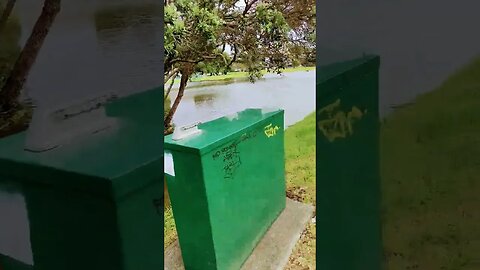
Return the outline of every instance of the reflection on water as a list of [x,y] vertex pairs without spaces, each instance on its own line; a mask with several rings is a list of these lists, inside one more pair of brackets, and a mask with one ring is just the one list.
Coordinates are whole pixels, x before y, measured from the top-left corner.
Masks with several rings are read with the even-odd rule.
[[[13,13],[0,34],[0,90],[13,65],[20,52],[20,48],[19,44],[21,36],[22,29],[17,17]],[[1,2],[0,0],[0,14],[3,12]]]
[[[480,23],[478,12],[480,5],[479,1],[432,0],[416,1],[390,1],[368,0],[363,1],[344,0],[340,1],[323,1],[318,20],[320,46],[329,49],[328,54],[335,50],[356,57],[364,52],[377,54],[381,55],[380,80],[380,110],[382,115],[386,115],[391,112],[391,107],[415,99],[417,95],[433,90],[454,72],[469,62],[480,53],[480,35],[476,34]],[[324,57],[320,54],[319,62],[323,62]]]
[[[204,122],[249,108],[268,108],[277,107],[285,110],[285,125],[287,127],[301,120],[306,116],[315,110],[315,71],[305,72],[286,73],[282,76],[272,75],[253,84],[248,82],[244,82],[232,84],[203,87],[187,89],[174,117],[173,122],[178,126],[187,125],[199,121]],[[172,92],[172,97],[175,97],[177,92]]]
[[[60,107],[109,92],[114,92],[120,95],[124,95],[153,88],[161,85],[161,52],[161,2],[150,0],[143,0],[115,1],[111,0],[89,1],[81,1],[67,0],[62,2],[62,8],[49,34],[30,74],[26,85],[29,96],[33,98],[38,106],[49,106]],[[30,1],[19,1],[16,11],[20,19],[23,30],[23,42],[27,38],[41,7],[41,1],[28,0]]]
[[[162,82],[162,63],[161,59],[162,49],[161,20],[163,15],[160,1],[152,0],[88,0],[84,1],[64,0],[60,11],[46,39],[26,82],[25,89],[26,95],[33,100],[36,107],[27,137],[27,147],[38,151],[55,147],[72,140],[112,126],[112,122],[105,114],[103,106],[96,106],[103,102],[95,100],[113,96],[120,97],[159,87]],[[22,30],[19,43],[23,47],[42,9],[43,1],[28,0],[17,2],[14,11]],[[55,113],[59,111],[71,111],[76,117],[59,120]]]
[[214,106],[215,99],[217,98],[218,94],[219,93],[212,93],[208,94],[202,94],[196,95],[193,97],[195,105],[200,107],[201,106],[205,106],[209,107]]

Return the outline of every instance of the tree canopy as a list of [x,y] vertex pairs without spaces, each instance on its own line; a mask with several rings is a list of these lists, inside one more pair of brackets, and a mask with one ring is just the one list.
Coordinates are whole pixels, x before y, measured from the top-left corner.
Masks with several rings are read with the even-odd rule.
[[196,72],[211,74],[225,73],[231,70],[232,65],[236,62],[241,63],[249,73],[252,82],[261,77],[261,70],[279,73],[285,68],[307,58],[311,59],[311,55],[315,53],[315,0],[170,0],[165,0],[165,25],[164,47],[165,55],[164,66],[165,70],[164,79],[166,90],[165,99],[169,96],[173,81],[177,76],[181,76],[178,94],[170,110],[165,117],[164,122],[167,134],[172,131],[171,121],[180,102],[189,79],[192,74]]

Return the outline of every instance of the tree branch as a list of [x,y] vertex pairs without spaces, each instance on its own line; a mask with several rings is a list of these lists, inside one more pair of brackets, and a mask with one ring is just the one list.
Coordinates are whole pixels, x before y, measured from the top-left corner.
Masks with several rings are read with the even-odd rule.
[[229,68],[231,67],[233,63],[237,61],[238,52],[237,45],[235,44],[233,44],[234,51],[234,55],[232,59],[228,65],[227,64],[227,69],[231,69]]
[[164,78],[164,83],[166,83],[173,77],[174,77],[175,74],[178,74],[179,68],[176,68],[172,70],[168,72],[168,73]]
[[164,120],[165,131],[168,132],[171,128],[171,122],[180,102],[182,98],[188,82],[189,77],[190,77],[193,72],[194,68],[194,65],[188,65],[183,69],[181,71],[182,74],[179,89],[177,96],[170,110],[166,116]]
[[2,14],[0,18],[0,35],[6,25],[12,11],[15,5],[16,1],[17,0],[8,0],[7,4],[6,4]]
[[197,64],[205,60],[212,60],[217,58],[217,56],[202,56],[201,58],[196,60],[184,59],[176,59],[172,60],[172,64],[180,62],[182,63],[186,63]]
[[[175,72],[174,75],[176,76],[173,76],[173,79],[172,79],[166,94],[164,96],[164,100],[166,100],[169,95],[174,84],[175,80],[174,77],[175,79],[178,76],[179,72],[179,70]],[[165,83],[167,82],[166,80]]]
[[32,31],[9,76],[3,88],[0,93],[1,96],[0,101],[0,110],[9,110],[17,105],[18,105],[18,98],[30,71],[44,42],[55,19],[61,8],[61,0],[45,0],[42,11],[34,26]]
[[246,5],[244,10],[242,14],[244,16],[245,16],[256,2],[258,2],[258,0],[252,0],[249,4],[248,0],[244,0],[244,1]]

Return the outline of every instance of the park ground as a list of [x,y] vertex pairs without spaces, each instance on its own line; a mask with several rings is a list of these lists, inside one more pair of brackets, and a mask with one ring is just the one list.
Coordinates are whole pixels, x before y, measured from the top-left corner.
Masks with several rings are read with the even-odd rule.
[[470,64],[448,79],[437,89],[418,98],[414,105],[398,110],[382,124],[381,135],[381,164],[383,207],[383,238],[387,270],[414,269],[469,270],[480,269],[480,210],[480,58]]

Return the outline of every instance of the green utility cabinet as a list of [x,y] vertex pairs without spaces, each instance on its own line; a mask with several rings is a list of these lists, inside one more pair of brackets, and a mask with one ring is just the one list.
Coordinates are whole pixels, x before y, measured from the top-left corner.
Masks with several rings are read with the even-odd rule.
[[364,55],[355,59],[320,66],[317,70],[316,102],[317,106],[317,140],[316,144],[317,166],[317,230],[318,234],[317,249],[318,258],[317,265],[318,269],[340,270],[381,270],[382,252],[380,210],[379,142],[378,74],[380,62],[377,56]]
[[184,263],[186,270],[238,270],[249,256],[259,241],[284,208],[286,204],[284,167],[284,111],[280,110],[247,109],[232,116],[228,116],[198,125],[196,134],[174,141],[175,134],[167,136],[165,140],[165,163],[170,157],[173,162],[173,170],[168,172],[167,183]]
[[[107,270],[151,270],[163,268],[163,174],[161,170],[163,162],[161,109],[158,105],[164,95],[160,88],[116,100],[104,106],[106,115],[114,119],[116,124],[107,130],[81,138],[73,142],[45,152],[37,153],[24,151],[25,132],[0,139],[0,203],[7,207],[25,207],[25,224],[18,224],[18,228],[27,228],[29,243],[25,244],[23,252],[32,254],[34,261],[26,262],[8,254],[0,254],[0,270]],[[23,198],[23,203],[9,198]],[[10,217],[0,217],[1,222]]]

